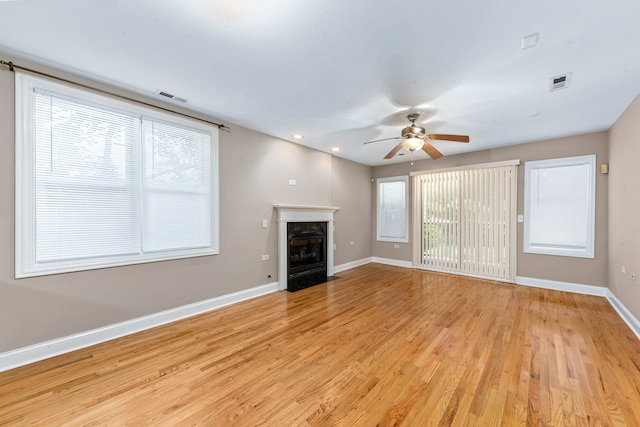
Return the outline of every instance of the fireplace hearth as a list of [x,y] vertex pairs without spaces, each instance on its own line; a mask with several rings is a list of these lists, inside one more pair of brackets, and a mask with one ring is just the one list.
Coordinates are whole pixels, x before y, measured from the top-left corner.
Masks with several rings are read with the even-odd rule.
[[287,290],[292,292],[306,288],[327,281],[327,222],[291,222],[287,224],[287,240],[288,244],[287,257]]

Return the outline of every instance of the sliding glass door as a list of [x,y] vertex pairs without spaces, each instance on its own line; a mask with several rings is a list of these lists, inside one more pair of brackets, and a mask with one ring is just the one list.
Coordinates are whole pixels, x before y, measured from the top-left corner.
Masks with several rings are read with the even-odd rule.
[[425,269],[514,281],[515,277],[515,233],[517,162],[504,164],[413,174],[414,216],[414,266]]

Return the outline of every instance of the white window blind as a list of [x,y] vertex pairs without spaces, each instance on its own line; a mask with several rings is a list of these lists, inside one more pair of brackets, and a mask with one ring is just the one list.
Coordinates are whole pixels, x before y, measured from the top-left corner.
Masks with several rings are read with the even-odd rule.
[[525,209],[524,252],[553,255],[593,258],[595,254],[594,246],[595,240],[595,155],[525,162]]
[[22,277],[217,253],[217,128],[150,109],[100,96],[69,86],[19,73],[16,77],[16,237],[16,277]]
[[35,262],[40,264],[66,260],[136,253],[139,248],[136,239],[138,228],[138,206],[135,202],[134,169],[137,123],[134,117],[103,110],[48,94],[34,93],[35,119]]
[[420,174],[414,175],[415,224],[414,265],[420,268],[507,280],[515,280],[515,222],[517,165],[488,167]]
[[207,247],[211,245],[210,154],[210,135],[199,131],[146,119],[142,121],[145,140],[144,212],[145,224],[143,238],[143,247],[145,251]]
[[377,241],[404,242],[408,241],[408,176],[399,176],[401,177],[379,178],[377,182]]

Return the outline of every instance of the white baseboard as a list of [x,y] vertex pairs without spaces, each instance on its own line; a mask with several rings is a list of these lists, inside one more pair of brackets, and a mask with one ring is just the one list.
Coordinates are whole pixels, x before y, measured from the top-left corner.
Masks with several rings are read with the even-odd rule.
[[607,289],[606,296],[607,299],[623,320],[630,328],[634,333],[640,341],[640,322],[622,303],[609,289]]
[[388,265],[401,267],[408,268],[413,268],[413,266],[412,262],[408,261],[393,259],[384,258],[376,257],[372,257],[372,262],[377,263]]
[[606,296],[607,288],[603,287],[588,285],[548,280],[517,276],[516,279],[516,284],[540,288],[563,291],[582,294],[598,296]]
[[274,282],[214,298],[190,304],[145,316],[60,338],[5,352],[0,354],[0,372],[6,371],[15,368],[93,345],[148,329],[223,307],[235,303],[270,293],[278,290],[278,283]]
[[372,262],[372,258],[371,257],[367,258],[366,258],[335,266],[334,267],[334,273],[338,273],[344,271],[364,265],[368,264]]

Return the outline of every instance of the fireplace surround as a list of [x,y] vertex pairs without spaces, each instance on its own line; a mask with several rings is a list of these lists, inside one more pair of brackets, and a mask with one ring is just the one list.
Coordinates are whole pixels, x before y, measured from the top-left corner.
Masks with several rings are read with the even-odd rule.
[[[318,233],[318,227],[325,227],[326,235],[323,243],[325,251],[324,269],[327,277],[333,276],[334,270],[334,213],[339,209],[338,207],[318,206],[277,204],[273,206],[277,209],[278,217],[278,277],[279,289],[287,290],[290,275],[289,270],[289,244],[290,230],[297,231],[297,239],[304,240],[305,237],[311,237],[314,241],[318,236],[311,236]],[[311,263],[316,265],[307,272],[311,276],[317,274],[316,278],[299,279],[297,284],[292,282],[292,291],[300,286],[304,287],[313,281],[317,281],[320,276],[321,262]],[[299,262],[301,257],[307,260],[315,257],[310,253],[305,252],[305,254],[298,253],[297,259],[293,262],[294,268],[299,267]],[[311,230],[302,231],[299,223],[313,223],[324,224],[321,226],[311,226]],[[321,243],[316,240],[311,244],[317,246]],[[304,271],[297,270],[292,273],[297,274]],[[304,233],[309,234],[304,237]]]

